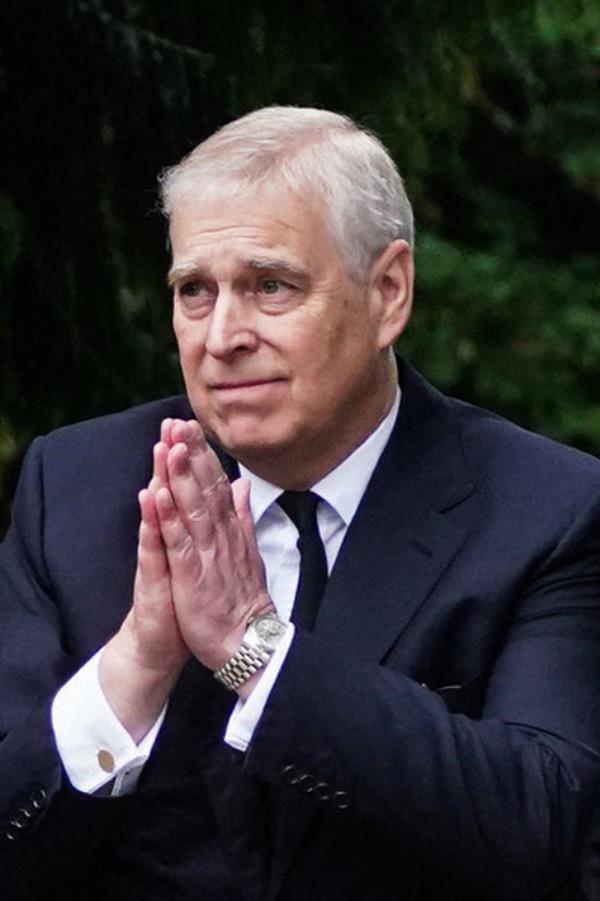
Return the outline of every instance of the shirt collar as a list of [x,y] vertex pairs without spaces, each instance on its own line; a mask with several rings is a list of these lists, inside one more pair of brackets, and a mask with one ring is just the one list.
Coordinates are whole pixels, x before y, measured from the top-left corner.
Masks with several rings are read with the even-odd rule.
[[[373,472],[389,439],[397,418],[401,397],[399,388],[397,389],[393,404],[383,420],[378,426],[352,453],[315,485],[311,489],[327,502],[338,514],[347,526],[350,524]],[[239,463],[240,475],[251,482],[250,505],[254,522],[257,523],[266,511],[282,492],[283,489],[259,477]]]

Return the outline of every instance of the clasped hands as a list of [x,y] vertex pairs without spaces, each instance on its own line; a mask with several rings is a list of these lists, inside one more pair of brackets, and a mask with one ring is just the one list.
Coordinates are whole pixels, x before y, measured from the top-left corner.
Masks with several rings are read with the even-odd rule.
[[153,473],[149,486],[138,494],[141,514],[133,604],[120,630],[106,646],[100,659],[99,681],[109,705],[135,741],[140,741],[155,721],[190,653],[211,670],[217,670],[239,647],[249,619],[274,609],[266,588],[264,566],[257,547],[249,503],[249,483],[242,479],[230,484],[197,421],[167,419],[162,422],[160,440],[154,447]]

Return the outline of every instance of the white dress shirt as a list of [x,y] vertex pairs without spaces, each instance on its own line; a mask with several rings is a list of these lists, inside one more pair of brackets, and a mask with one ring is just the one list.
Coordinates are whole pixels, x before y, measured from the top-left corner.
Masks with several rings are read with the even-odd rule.
[[[99,685],[97,672],[100,650],[57,693],[52,706],[52,724],[60,757],[71,782],[80,792],[93,793],[114,779],[112,794],[122,794],[133,791],[164,719],[166,707],[148,734],[136,745],[110,708]],[[328,572],[331,572],[346,533],[396,421],[400,400],[399,390],[390,411],[371,435],[347,458],[310,489],[323,499],[317,509],[317,520],[327,559]],[[289,621],[299,574],[300,556],[297,547],[298,531],[276,500],[282,491],[240,465],[240,473],[251,482],[250,503],[260,553],[265,563],[268,590],[281,619]],[[243,752],[248,746],[293,639],[294,628],[291,622],[283,639],[246,702],[239,700],[227,724],[224,741]]]

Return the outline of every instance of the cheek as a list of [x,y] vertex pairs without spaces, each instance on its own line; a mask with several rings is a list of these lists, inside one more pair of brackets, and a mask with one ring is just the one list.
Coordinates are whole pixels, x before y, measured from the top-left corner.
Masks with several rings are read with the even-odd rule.
[[360,360],[372,345],[372,337],[369,323],[364,317],[356,315],[356,310],[348,303],[345,314],[333,321],[325,322],[315,338],[312,346],[318,348],[319,357],[324,358],[330,368],[346,369],[351,360]]
[[202,333],[197,324],[193,326],[174,317],[173,322],[174,332],[178,346],[180,361],[184,370],[203,355],[204,341]]
[[302,348],[308,362],[312,359],[316,362],[326,358],[331,365],[336,359],[331,355],[344,346],[350,329],[350,310],[346,310],[347,304],[343,301],[339,303],[339,307],[333,310],[331,304],[338,303],[331,298],[322,308],[315,312],[296,329],[295,333],[298,347]]

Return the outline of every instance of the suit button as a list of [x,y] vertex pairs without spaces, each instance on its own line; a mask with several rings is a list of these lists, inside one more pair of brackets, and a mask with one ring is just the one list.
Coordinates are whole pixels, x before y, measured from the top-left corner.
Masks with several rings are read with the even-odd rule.
[[10,821],[10,825],[15,827],[20,830],[27,828],[30,824],[31,820],[31,813],[25,808],[21,808],[17,813]]
[[314,787],[314,793],[318,800],[323,802],[327,802],[331,800],[332,794],[331,786],[325,782],[318,782]]
[[316,781],[314,777],[310,774],[304,773],[299,778],[296,783],[299,789],[303,790],[305,793],[309,794],[313,792],[316,785]]
[[333,797],[333,801],[336,808],[340,810],[348,809],[350,805],[348,797],[347,792],[341,790],[335,792]]
[[31,794],[30,799],[31,805],[33,806],[34,810],[40,812],[46,807],[47,803],[47,792],[42,788],[37,789]]
[[290,764],[285,766],[282,770],[282,774],[286,782],[290,785],[295,785],[299,780],[301,775],[300,772],[296,766]]
[[19,833],[16,831],[15,827],[11,828],[10,826],[5,830],[4,834],[7,839],[12,842],[16,841],[19,837]]

